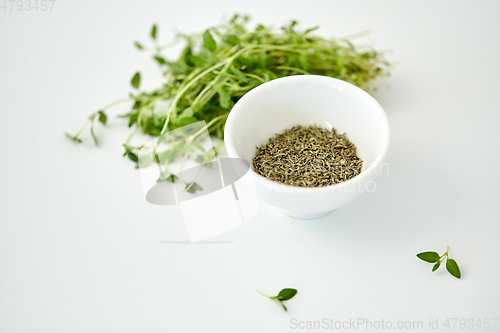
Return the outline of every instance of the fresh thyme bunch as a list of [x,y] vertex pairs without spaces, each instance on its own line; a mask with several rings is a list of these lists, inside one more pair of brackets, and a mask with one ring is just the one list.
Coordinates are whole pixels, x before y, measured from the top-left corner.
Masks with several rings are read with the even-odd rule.
[[[126,155],[135,162],[137,155],[133,152],[142,147],[131,147],[129,143],[134,134],[139,131],[156,137],[170,130],[202,120],[206,121],[210,135],[223,139],[225,121],[231,109],[241,96],[261,84],[283,76],[313,74],[333,77],[347,81],[367,91],[373,79],[388,75],[388,62],[384,59],[383,54],[372,49],[360,50],[347,40],[335,39],[327,39],[311,34],[317,27],[299,31],[296,20],[278,30],[260,24],[254,30],[248,30],[246,26],[249,17],[235,15],[231,20],[224,24],[212,27],[201,33],[189,35],[179,33],[176,41],[185,41],[185,46],[179,58],[171,62],[162,55],[162,51],[170,45],[157,46],[157,28],[155,24],[150,32],[154,47],[146,47],[135,41],[136,48],[145,51],[152,50],[154,59],[160,66],[166,82],[156,90],[149,92],[139,90],[141,77],[139,72],[133,76],[131,83],[135,90],[128,98],[117,102],[133,101],[132,111],[120,117],[128,119],[128,126],[134,129],[124,144]],[[92,125],[95,118],[101,120],[107,108],[104,108],[91,115],[84,127],[91,124],[91,134],[97,144]],[[156,103],[166,100],[170,102],[167,113],[159,114],[154,111]],[[79,136],[83,128],[75,135],[68,135],[74,142],[80,142]],[[109,107],[117,105],[113,102]]]

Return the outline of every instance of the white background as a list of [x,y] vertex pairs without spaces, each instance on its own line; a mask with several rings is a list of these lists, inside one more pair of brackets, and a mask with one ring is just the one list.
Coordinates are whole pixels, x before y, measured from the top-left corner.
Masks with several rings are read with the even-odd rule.
[[[499,1],[216,1],[56,1],[51,12],[0,11],[0,315],[0,332],[289,332],[292,317],[302,321],[365,318],[372,321],[423,321],[426,332],[429,318],[443,323],[446,318],[500,318],[500,206],[499,153],[500,30]],[[128,133],[124,121],[113,116],[128,110],[122,106],[111,112],[108,128],[96,127],[101,145],[95,148],[86,130],[82,145],[75,145],[62,135],[64,131],[75,132],[90,113],[128,94],[133,73],[141,69],[145,89],[157,87],[161,78],[150,55],[136,51],[132,44],[135,39],[147,43],[151,24],[158,23],[160,40],[166,43],[173,37],[173,28],[187,32],[201,31],[235,12],[252,14],[254,23],[280,24],[293,17],[308,27],[320,24],[319,35],[343,36],[369,29],[372,34],[358,41],[394,51],[388,57],[399,64],[375,96],[388,113],[393,137],[387,159],[391,172],[378,179],[377,190],[317,221],[293,220],[261,202],[258,215],[243,226],[201,244],[189,244],[179,208],[151,206],[144,200],[137,171],[122,156],[122,144]],[[443,269],[431,274],[432,265],[420,261],[414,254],[427,250],[444,252],[448,244],[464,275],[459,281]],[[255,288],[271,295],[286,287],[298,288],[297,296],[288,302],[289,313],[256,292]],[[494,330],[484,332],[500,332],[499,322]]]

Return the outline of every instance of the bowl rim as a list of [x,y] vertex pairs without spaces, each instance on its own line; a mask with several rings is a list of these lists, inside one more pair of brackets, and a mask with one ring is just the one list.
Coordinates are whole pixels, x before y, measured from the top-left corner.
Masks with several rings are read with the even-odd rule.
[[262,84],[252,89],[239,99],[229,113],[224,130],[224,141],[227,153],[230,158],[236,158],[245,159],[238,154],[231,140],[233,136],[233,125],[235,122],[235,115],[241,112],[237,106],[240,101],[249,99],[261,91],[270,89],[274,89],[285,81],[295,81],[310,80],[332,84],[332,83],[343,88],[351,89],[357,91],[363,98],[368,100],[380,117],[384,128],[384,136],[382,144],[382,148],[372,164],[358,175],[350,179],[343,182],[331,185],[319,187],[301,187],[284,184],[276,181],[271,180],[259,174],[254,171],[250,160],[250,168],[253,177],[256,181],[268,186],[274,187],[279,190],[288,191],[292,190],[297,192],[326,191],[330,191],[334,189],[340,189],[349,185],[360,182],[376,168],[380,165],[387,153],[390,141],[390,130],[389,123],[386,112],[374,97],[360,88],[348,82],[338,79],[326,76],[316,75],[293,75],[272,80]]

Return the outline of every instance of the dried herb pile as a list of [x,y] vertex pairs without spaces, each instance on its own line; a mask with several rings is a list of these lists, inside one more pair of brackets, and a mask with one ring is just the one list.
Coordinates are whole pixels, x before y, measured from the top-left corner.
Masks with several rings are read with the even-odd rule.
[[[164,77],[164,83],[152,91],[141,91],[141,76],[139,72],[132,76],[131,83],[133,90],[129,97],[110,104],[90,115],[86,123],[75,135],[67,134],[74,142],[81,142],[80,134],[90,124],[90,133],[97,145],[94,124],[98,121],[105,125],[107,110],[117,104],[127,102],[131,104],[131,111],[123,115],[132,131],[124,143],[125,153],[132,161],[137,162],[137,150],[142,147],[129,144],[137,131],[157,137],[170,130],[202,120],[206,121],[210,135],[223,139],[225,121],[232,107],[245,93],[257,86],[268,81],[285,76],[314,74],[332,77],[347,81],[367,91],[372,81],[388,74],[389,66],[383,54],[370,47],[356,47],[349,40],[332,38],[328,39],[313,34],[317,27],[302,30],[298,28],[298,24],[295,20],[278,30],[270,26],[258,25],[252,29],[247,28],[249,17],[235,15],[230,21],[209,28],[201,33],[189,34],[178,33],[176,41],[186,44],[178,59],[170,60],[162,52],[173,43],[161,45],[158,26],[154,25],[150,33],[151,40],[146,43],[135,42],[135,46],[141,51],[150,52]],[[171,102],[168,111],[161,113],[155,112],[156,103],[164,100]]]
[[352,178],[361,173],[362,161],[356,154],[356,147],[347,138],[345,134],[337,134],[335,129],[330,130],[315,126],[304,127],[296,126],[270,139],[268,143],[257,148],[257,153],[253,160],[254,171],[268,179],[288,185],[302,187],[318,187],[336,184]]

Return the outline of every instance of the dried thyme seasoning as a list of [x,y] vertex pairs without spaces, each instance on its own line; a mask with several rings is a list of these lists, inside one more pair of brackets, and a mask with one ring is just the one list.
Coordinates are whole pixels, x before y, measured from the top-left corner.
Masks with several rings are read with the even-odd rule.
[[257,148],[257,153],[253,160],[254,171],[268,179],[288,185],[302,187],[318,187],[331,185],[343,182],[360,174],[362,166],[362,161],[356,154],[356,146],[348,140],[345,134],[337,134],[335,129],[329,130],[315,125],[306,127],[296,126],[270,139],[268,143]]

